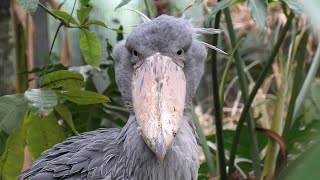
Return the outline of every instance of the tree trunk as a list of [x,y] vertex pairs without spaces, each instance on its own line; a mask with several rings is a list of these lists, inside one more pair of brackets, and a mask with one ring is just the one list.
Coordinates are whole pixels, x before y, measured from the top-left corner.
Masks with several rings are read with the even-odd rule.
[[9,41],[10,37],[9,34],[10,14],[10,0],[3,0],[0,4],[0,95],[4,95],[13,93],[14,89],[13,88],[13,84],[8,80],[13,77],[11,73],[12,73],[13,69],[13,65],[9,58],[11,47]]

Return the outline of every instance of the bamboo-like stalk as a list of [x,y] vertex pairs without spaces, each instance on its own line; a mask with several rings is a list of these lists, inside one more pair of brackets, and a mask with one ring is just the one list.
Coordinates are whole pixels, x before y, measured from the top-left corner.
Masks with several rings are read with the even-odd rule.
[[[282,68],[280,90],[279,88],[279,93],[276,100],[275,106],[275,110],[272,118],[272,122],[271,127],[272,131],[280,135],[281,137],[283,130],[284,118],[285,110],[285,106],[287,95],[289,83],[288,84],[290,77],[290,72],[292,68],[295,54],[294,47],[294,46],[296,42],[294,36],[295,38],[295,33],[294,31],[292,37],[292,42],[290,47],[288,59],[286,66]],[[267,149],[262,176],[263,179],[272,180],[273,176],[275,170],[277,157],[279,152],[279,145],[273,140],[269,139],[267,147]]]
[[306,52],[306,45],[308,41],[308,35],[307,28],[306,28],[301,32],[301,36],[300,39],[298,39],[296,51],[297,55],[296,54],[297,59],[297,63],[295,72],[294,79],[291,92],[291,96],[288,108],[288,111],[287,116],[285,121],[285,125],[284,129],[283,136],[286,139],[289,134],[289,131],[291,127],[293,116],[294,110],[296,103],[297,97],[301,89],[303,75],[304,65],[305,59],[304,59]]
[[[247,117],[248,124],[249,130],[249,139],[251,143],[251,148],[253,167],[254,172],[256,177],[260,177],[261,175],[260,159],[259,154],[259,149],[256,134],[255,127],[255,123],[252,112],[251,111],[249,106]],[[235,63],[239,78],[240,90],[241,88],[243,102],[246,103],[248,100],[248,83],[246,78],[245,75],[243,62],[240,57],[239,53],[235,50]],[[230,37],[231,43],[233,48],[236,48],[237,42],[235,32],[233,27],[232,20],[230,13],[229,8],[225,8],[227,9],[224,9],[224,13],[226,20],[228,31]],[[232,168],[230,169],[229,170],[229,174],[233,172],[235,170]],[[239,143],[237,140],[236,142],[232,142],[235,143]],[[236,152],[233,152],[234,157]],[[238,124],[239,127],[243,126]]]
[[234,163],[237,149],[243,124],[245,120],[247,113],[248,113],[254,98],[263,82],[274,61],[275,57],[277,54],[285,38],[287,32],[289,28],[294,17],[294,13],[290,12],[286,23],[280,34],[275,46],[272,51],[262,72],[259,76],[253,89],[246,103],[245,104],[244,108],[240,117],[233,141],[232,147],[231,148],[229,166],[230,172],[234,171],[235,167],[234,168]]
[[200,142],[200,144],[202,148],[206,159],[206,164],[207,162],[209,172],[213,177],[217,175],[217,174],[214,161],[213,162],[214,157],[212,153],[211,153],[208,144],[207,146],[207,141],[200,125],[200,123],[197,116],[195,112],[195,108],[193,104],[191,107],[191,111],[194,122],[196,129],[197,134]]
[[[216,139],[217,144],[218,164],[219,173],[220,179],[226,179],[227,177],[226,169],[225,154],[224,150],[225,150],[223,142],[223,120],[222,107],[220,102],[219,91],[218,73],[217,62],[217,51],[212,51],[212,57],[211,61],[212,67],[211,66],[212,71],[213,97],[214,106],[215,114]],[[219,29],[221,12],[220,10],[216,15],[215,17],[214,26],[215,29]],[[218,35],[213,35],[212,45],[217,46],[218,39]]]

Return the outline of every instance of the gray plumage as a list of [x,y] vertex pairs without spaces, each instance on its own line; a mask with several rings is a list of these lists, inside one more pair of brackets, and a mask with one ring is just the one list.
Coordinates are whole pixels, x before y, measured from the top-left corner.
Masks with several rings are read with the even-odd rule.
[[[99,129],[95,131],[83,133],[77,137],[72,137],[48,150],[43,153],[43,156],[36,160],[28,170],[21,174],[20,179],[29,179],[33,180],[44,179],[99,179],[114,180],[118,179],[143,180],[166,180],[170,179],[181,180],[186,180],[197,179],[199,163],[198,156],[198,146],[196,140],[195,130],[192,121],[188,108],[200,81],[203,71],[204,61],[207,54],[205,47],[196,38],[196,31],[188,21],[180,18],[176,18],[169,16],[163,15],[153,20],[146,22],[134,28],[128,36],[126,40],[120,42],[114,47],[113,56],[115,60],[115,64],[116,80],[124,102],[126,107],[130,110],[131,114],[126,125],[122,128]],[[132,101],[131,83],[134,70],[133,66],[142,59],[148,57],[157,52],[159,52],[167,56],[172,57],[180,63],[182,62],[186,80],[186,103],[181,126],[170,148],[167,152],[162,165],[156,156],[149,148],[142,137],[135,116]],[[133,51],[140,53],[138,57],[134,56]],[[182,55],[177,55],[178,50],[183,50]]]

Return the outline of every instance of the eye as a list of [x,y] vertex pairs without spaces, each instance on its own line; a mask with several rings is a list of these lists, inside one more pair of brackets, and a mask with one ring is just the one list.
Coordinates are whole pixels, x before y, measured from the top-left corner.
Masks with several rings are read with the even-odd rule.
[[138,57],[138,52],[135,50],[133,50],[132,53],[134,56]]
[[177,51],[177,55],[181,55],[183,52],[183,50],[179,49],[181,50]]

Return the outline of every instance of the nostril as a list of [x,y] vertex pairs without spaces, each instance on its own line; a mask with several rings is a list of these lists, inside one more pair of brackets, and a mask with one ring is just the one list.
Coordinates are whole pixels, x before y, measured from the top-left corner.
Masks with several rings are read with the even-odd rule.
[[176,132],[171,132],[173,133],[173,137],[176,137],[177,132],[176,134]]

